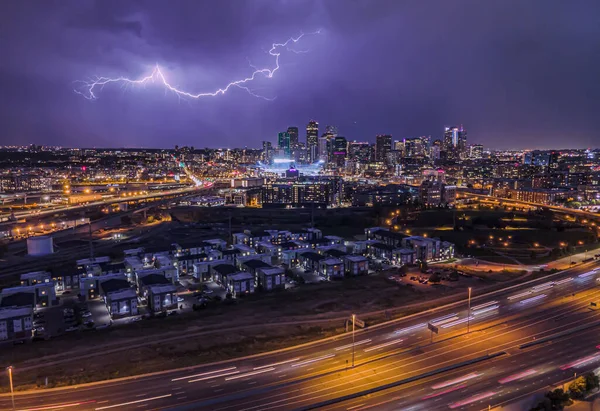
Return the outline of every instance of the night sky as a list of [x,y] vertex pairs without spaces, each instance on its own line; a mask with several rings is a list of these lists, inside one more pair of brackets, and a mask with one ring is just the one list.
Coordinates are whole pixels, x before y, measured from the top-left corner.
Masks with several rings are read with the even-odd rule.
[[[292,125],[300,126],[302,142],[306,123],[313,118],[320,123],[322,133],[326,124],[336,125],[347,139],[373,142],[376,134],[392,134],[395,139],[429,134],[438,139],[445,125],[464,124],[470,142],[493,148],[554,148],[599,146],[600,82],[600,0],[549,0],[212,0],[110,1],[62,0],[0,1],[0,144],[42,144],[85,147],[168,147],[190,145],[197,147],[258,147],[262,140],[276,141],[276,133]],[[74,81],[100,76],[140,78],[149,74],[157,63],[173,85],[192,92],[210,92],[253,73],[249,63],[272,68],[273,60],[267,53],[272,43],[322,28],[321,34],[304,37],[294,48],[298,53],[281,49],[280,68],[270,80],[262,77],[247,85],[262,96],[277,97],[272,101],[256,98],[235,86],[224,95],[184,101],[157,83],[126,89],[114,83],[96,91],[97,100],[88,100],[73,91],[82,85]]]

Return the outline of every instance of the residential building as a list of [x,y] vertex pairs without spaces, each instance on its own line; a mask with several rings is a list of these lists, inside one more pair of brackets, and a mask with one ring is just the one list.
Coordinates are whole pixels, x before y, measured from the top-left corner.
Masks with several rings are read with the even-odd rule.
[[237,273],[226,275],[226,289],[235,297],[241,294],[253,293],[255,288],[255,280],[253,275],[247,272],[237,272]]
[[0,342],[6,342],[27,341],[32,338],[33,329],[32,325],[33,321],[33,309],[30,307],[12,307],[8,308],[0,308]]
[[359,255],[347,255],[343,257],[345,273],[350,276],[363,275],[368,274],[369,267],[368,260],[366,257]]
[[283,268],[277,267],[262,267],[257,270],[256,280],[259,287],[266,291],[277,289],[285,289],[285,272]]
[[328,257],[330,258],[325,258],[319,261],[319,274],[323,276],[328,280],[338,278],[342,278],[344,275],[344,264],[342,260],[332,257]]

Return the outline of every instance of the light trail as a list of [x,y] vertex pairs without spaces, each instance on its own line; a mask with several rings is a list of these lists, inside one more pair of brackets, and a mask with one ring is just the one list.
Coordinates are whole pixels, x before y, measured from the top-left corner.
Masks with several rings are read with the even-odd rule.
[[505,384],[512,381],[519,380],[532,375],[536,374],[538,372],[534,369],[530,369],[530,370],[523,371],[523,372],[511,375],[497,381],[501,384]]
[[368,352],[376,350],[399,343],[403,341],[402,339],[397,339],[399,340],[395,340],[388,342],[384,343],[371,347],[364,349],[365,352]]
[[533,297],[520,301],[520,304],[526,304],[540,300],[546,297],[548,295],[544,294],[542,294],[535,297]]
[[455,384],[462,383],[469,380],[476,378],[482,375],[482,374],[474,372],[454,379],[442,382],[432,386],[431,388],[434,389],[438,389],[447,387]]

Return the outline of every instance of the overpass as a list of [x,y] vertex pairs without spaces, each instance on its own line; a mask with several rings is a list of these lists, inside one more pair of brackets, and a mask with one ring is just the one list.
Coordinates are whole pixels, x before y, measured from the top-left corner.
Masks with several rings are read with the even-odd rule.
[[466,197],[473,197],[492,201],[508,205],[512,204],[517,205],[533,207],[545,209],[560,213],[577,217],[585,217],[596,221],[600,221],[600,214],[587,211],[564,207],[560,206],[543,204],[513,199],[490,196],[491,195],[480,194],[467,191],[461,191],[460,194]]

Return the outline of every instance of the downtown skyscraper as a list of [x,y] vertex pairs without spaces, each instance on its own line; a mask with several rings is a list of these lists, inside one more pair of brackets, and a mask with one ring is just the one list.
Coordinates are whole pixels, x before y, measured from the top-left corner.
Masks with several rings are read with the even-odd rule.
[[311,120],[306,127],[306,146],[308,153],[308,158],[310,163],[313,163],[318,160],[318,151],[319,139],[318,135],[319,129],[319,125],[317,121]]

